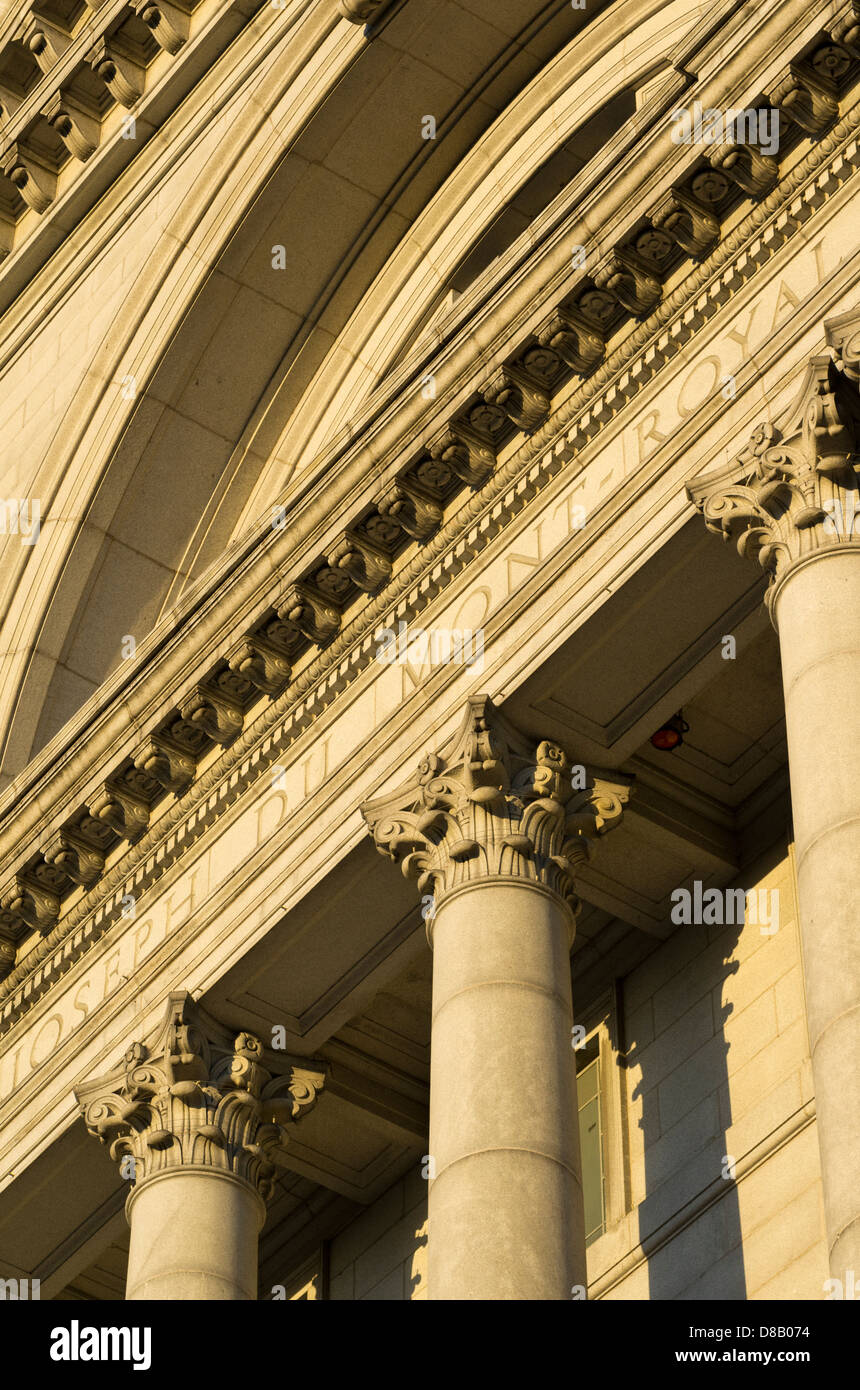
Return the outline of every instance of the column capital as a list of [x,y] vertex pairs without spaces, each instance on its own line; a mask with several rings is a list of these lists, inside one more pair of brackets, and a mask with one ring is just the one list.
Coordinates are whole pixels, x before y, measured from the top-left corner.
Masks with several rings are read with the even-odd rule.
[[856,376],[856,360],[846,356],[860,333],[860,318],[855,313],[853,335],[846,326],[847,317],[827,324],[830,342],[845,341],[846,351],[837,362],[830,354],[815,355],[807,363],[799,394],[791,407],[774,422],[761,423],[752,434],[748,444],[728,468],[698,476],[687,485],[688,496],[702,514],[707,528],[737,546],[740,554],[753,556],[770,577],[765,599],[772,616],[775,595],[789,569],[819,552],[860,540],[860,499],[858,495],[858,449],[860,445],[860,397]]
[[609,830],[620,820],[633,780],[616,773],[599,775],[571,762],[564,750],[553,740],[534,741],[518,731],[485,695],[470,698],[460,731],[440,754],[425,754],[413,776],[395,792],[364,804],[362,813],[380,852],[400,865],[403,875],[417,879],[419,893],[433,895],[433,912],[425,914],[429,925],[445,894],[472,882],[498,878],[539,884],[556,893],[576,914],[575,871],[590,855],[593,840]]
[[138,1190],[144,1180],[169,1170],[202,1166],[229,1173],[248,1182],[265,1200],[272,1195],[279,1166],[283,1166],[289,1127],[311,1109],[325,1080],[323,1067],[278,1053],[267,1053],[259,1039],[250,1033],[231,1033],[206,1014],[185,991],[170,994],[158,1039],[150,1046],[136,1041],[128,1048],[119,1067],[75,1091],[88,1131],[107,1146],[113,1160],[129,1164],[124,1173]]

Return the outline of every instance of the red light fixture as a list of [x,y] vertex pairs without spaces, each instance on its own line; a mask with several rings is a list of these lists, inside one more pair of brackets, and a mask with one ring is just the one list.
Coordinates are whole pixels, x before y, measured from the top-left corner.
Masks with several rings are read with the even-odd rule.
[[650,741],[655,748],[662,751],[673,751],[683,743],[683,736],[689,729],[689,724],[683,719],[682,712],[680,710],[651,736]]

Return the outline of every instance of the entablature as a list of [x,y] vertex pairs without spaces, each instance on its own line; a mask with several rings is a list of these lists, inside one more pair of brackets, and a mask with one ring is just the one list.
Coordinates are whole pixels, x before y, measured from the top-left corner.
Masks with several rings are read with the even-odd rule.
[[[205,0],[19,0],[0,23],[0,275],[7,271],[17,290],[99,198],[239,33],[262,9],[271,9],[271,22],[292,25],[316,6],[311,0]],[[326,17],[332,24],[343,18],[364,25],[383,18],[391,0],[325,0]],[[63,222],[59,232],[50,233],[58,213]],[[27,246],[26,262],[18,253]]]
[[[611,252],[571,306],[567,291],[552,312],[575,335],[588,294],[611,299],[617,331],[604,335],[601,355],[565,395],[544,372],[544,387],[531,354],[547,361],[547,343],[521,345],[495,366],[482,359],[483,326],[473,343],[460,346],[463,377],[482,371],[480,390],[454,389],[424,412],[426,445],[416,456],[413,431],[388,412],[395,445],[367,479],[375,441],[359,438],[351,451],[355,482],[344,501],[357,510],[323,515],[311,485],[306,493],[310,527],[299,544],[293,527],[263,527],[229,552],[223,564],[145,645],[132,673],[115,677],[3,797],[5,823],[0,926],[11,976],[0,990],[5,1002],[93,910],[95,899],[115,896],[130,863],[152,853],[252,751],[256,772],[268,769],[268,730],[287,708],[296,711],[296,737],[373,658],[373,633],[398,592],[431,592],[440,557],[520,479],[509,517],[562,465],[553,459],[552,444],[579,419],[578,449],[588,443],[724,299],[720,282],[766,225],[775,226],[790,203],[794,218],[768,241],[772,252],[820,203],[822,186],[849,177],[851,140],[856,158],[856,108],[851,108],[812,149],[796,147],[786,179],[743,210],[725,238],[698,267],[678,274],[637,327],[631,307],[612,294],[614,276],[637,278],[628,243]],[[35,932],[40,936],[13,971],[13,952]],[[449,505],[468,488],[474,493],[455,513]],[[744,276],[757,268],[746,256]]]
[[[11,12],[0,34],[0,258],[0,277],[9,273],[20,289],[14,266],[26,244],[28,273],[88,211],[227,46],[262,6],[262,0],[108,0],[102,5],[52,0],[29,2]],[[60,234],[50,232],[57,213],[63,219]]]

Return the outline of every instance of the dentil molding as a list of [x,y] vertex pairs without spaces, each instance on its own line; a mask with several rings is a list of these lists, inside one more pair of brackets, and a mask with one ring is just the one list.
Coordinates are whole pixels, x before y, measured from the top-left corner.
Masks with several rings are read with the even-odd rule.
[[[49,826],[36,860],[30,851],[18,871],[9,863],[0,888],[0,976],[3,1030],[7,1029],[119,916],[122,895],[131,881],[142,892],[183,852],[185,824],[201,825],[193,810],[199,800],[213,806],[216,787],[221,812],[308,727],[321,708],[341,690],[373,660],[373,646],[364,638],[395,611],[418,614],[474,555],[456,550],[457,540],[492,506],[494,521],[483,538],[488,542],[561,467],[552,451],[553,442],[575,422],[580,449],[687,343],[692,335],[772,255],[797,234],[826,197],[854,174],[857,161],[857,107],[841,120],[654,311],[504,463],[495,467],[456,514],[440,525],[442,510],[429,491],[429,473],[392,487],[379,510],[378,522],[423,532],[418,551],[386,585],[383,565],[373,571],[384,536],[366,519],[361,534],[350,528],[328,558],[333,582],[326,595],[305,579],[286,583],[270,617],[237,642],[220,669],[205,679],[105,783],[102,794],[54,830]],[[329,636],[315,660],[284,686],[294,655],[341,605],[334,600],[336,570],[380,577],[381,587],[369,594],[352,622]],[[442,433],[425,466],[453,463],[483,472],[488,462],[477,423],[457,421],[450,434]],[[188,791],[148,830],[141,825],[160,796],[185,786]],[[124,840],[130,847],[102,876],[92,875],[106,853]],[[35,927],[43,939],[15,966],[17,942]],[[87,895],[64,913],[62,901],[76,883]],[[219,759],[200,773],[197,764],[219,742],[224,749]],[[245,710],[263,693],[269,702],[250,718]],[[153,852],[169,838],[172,850]]]

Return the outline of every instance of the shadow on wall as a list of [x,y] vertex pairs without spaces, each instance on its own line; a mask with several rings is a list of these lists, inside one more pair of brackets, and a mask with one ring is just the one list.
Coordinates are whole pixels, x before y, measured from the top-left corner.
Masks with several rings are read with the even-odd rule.
[[416,1216],[413,1240],[414,1253],[411,1258],[411,1269],[406,1270],[404,1295],[410,1300],[422,1293],[426,1298],[427,1279],[426,1275],[427,1263],[428,1226],[426,1214],[422,1219]]
[[[680,924],[665,948],[678,967],[652,994],[653,1030],[648,1012],[636,1008],[628,1019],[626,1068],[641,1072],[629,1100],[642,1102],[639,1123],[642,1133],[645,1196],[638,1206],[639,1239],[648,1261],[649,1299],[654,1300],[747,1299],[739,1200],[735,1179],[734,1156],[727,1151],[727,1133],[732,1123],[728,1068],[729,1043],[724,1032],[734,1006],[725,1000],[725,982],[739,970],[739,962],[732,958],[744,927],[724,908],[721,923],[696,920],[696,888],[690,884],[692,922]],[[719,889],[720,900],[738,902]],[[640,1037],[630,1030],[642,1020]]]

